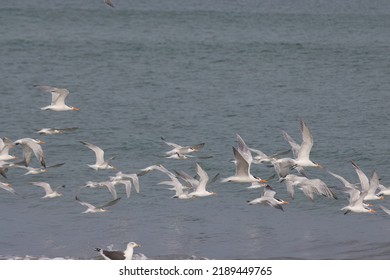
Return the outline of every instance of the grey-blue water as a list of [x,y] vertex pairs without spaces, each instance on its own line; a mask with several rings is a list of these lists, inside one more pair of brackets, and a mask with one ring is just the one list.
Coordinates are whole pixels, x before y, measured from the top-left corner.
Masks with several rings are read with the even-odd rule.
[[[105,180],[117,171],[133,173],[149,165],[161,163],[170,170],[176,169],[195,174],[195,160],[170,160],[157,157],[169,149],[160,138],[183,145],[207,143],[199,155],[213,155],[209,160],[198,160],[211,177],[219,171],[222,178],[233,175],[232,152],[237,132],[252,147],[271,154],[289,148],[281,133],[283,129],[300,142],[299,120],[305,118],[314,138],[311,158],[353,182],[359,182],[350,161],[354,160],[369,175],[375,168],[385,186],[390,185],[389,107],[390,103],[390,2],[386,0],[362,1],[254,1],[203,1],[187,0],[114,1],[116,8],[110,8],[101,1],[20,0],[2,2],[0,6],[0,136],[12,138],[37,137],[47,142],[43,145],[48,165],[65,162],[64,166],[39,175],[24,176],[24,170],[10,168],[7,180],[21,196],[17,196],[0,189],[0,257],[7,258],[37,256],[89,259],[98,257],[92,248],[111,245],[121,250],[129,240],[143,244],[136,251],[150,258],[186,256],[214,259],[390,259],[390,217],[379,208],[379,204],[390,208],[390,199],[373,203],[378,214],[344,214],[340,209],[349,203],[340,183],[323,170],[307,169],[310,178],[320,178],[335,190],[340,199],[332,200],[317,196],[312,203],[298,190],[294,201],[289,198],[284,184],[270,181],[278,196],[290,202],[283,212],[267,206],[248,206],[246,201],[260,196],[262,190],[246,190],[247,185],[217,182],[209,187],[218,195],[187,201],[172,199],[173,193],[157,183],[167,178],[161,172],[150,173],[140,178],[141,192],[127,199],[123,187],[117,189],[122,200],[107,213],[81,214],[85,210],[73,197],[85,182]],[[40,107],[50,104],[50,95],[33,88],[36,84],[68,88],[71,93],[66,101],[81,111],[63,112],[40,111]],[[95,162],[93,153],[81,144],[80,139],[104,148],[107,156],[115,155],[116,171],[94,171],[86,165]],[[54,186],[65,184],[64,197],[42,200],[43,190],[30,184],[31,181],[45,181]],[[110,193],[103,189],[85,189],[78,195],[90,203],[103,203],[111,199]],[[80,129],[64,135],[40,136],[33,130],[44,127],[65,127],[76,126]],[[264,177],[272,175],[272,168],[252,166],[252,174]],[[11,152],[22,157],[20,146]],[[39,166],[34,157],[31,165]]]

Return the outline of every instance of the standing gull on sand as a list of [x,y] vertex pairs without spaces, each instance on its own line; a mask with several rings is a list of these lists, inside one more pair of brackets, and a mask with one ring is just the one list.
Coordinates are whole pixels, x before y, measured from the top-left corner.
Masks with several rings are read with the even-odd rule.
[[127,244],[127,247],[125,251],[116,251],[104,250],[99,248],[95,248],[95,251],[99,252],[104,258],[106,260],[131,260],[133,256],[133,252],[135,247],[140,247],[141,245],[137,243],[133,242],[131,242]]

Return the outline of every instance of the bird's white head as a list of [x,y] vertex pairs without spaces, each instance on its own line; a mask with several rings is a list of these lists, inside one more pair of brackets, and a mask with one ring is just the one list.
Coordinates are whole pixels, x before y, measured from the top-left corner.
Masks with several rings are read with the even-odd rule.
[[127,246],[129,248],[141,247],[141,245],[137,243],[133,242],[129,242]]

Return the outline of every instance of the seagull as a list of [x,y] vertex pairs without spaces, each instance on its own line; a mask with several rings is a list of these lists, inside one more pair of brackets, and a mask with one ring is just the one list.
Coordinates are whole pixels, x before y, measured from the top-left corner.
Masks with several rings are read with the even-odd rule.
[[376,171],[373,171],[370,181],[368,178],[357,164],[353,161],[352,160],[352,164],[359,178],[361,185],[362,190],[363,192],[367,192],[366,196],[364,197],[364,201],[369,200],[382,200],[385,198],[382,196],[380,196],[376,194],[375,193],[379,185],[379,180],[378,175]]
[[[357,188],[357,186],[347,181],[345,178],[330,171],[327,172],[331,174],[331,175],[340,180],[344,185],[347,190],[345,192],[349,194],[348,202],[354,201],[358,199],[362,192]],[[363,202],[363,204],[365,207],[369,207],[373,205],[369,204],[367,204]]]
[[216,195],[216,193],[214,192],[210,192],[206,190],[206,186],[209,179],[208,175],[202,167],[197,163],[196,162],[196,167],[197,173],[199,177],[199,182],[195,190],[195,191],[192,192],[188,194],[191,197],[203,197],[212,195]]
[[300,176],[293,174],[289,174],[279,180],[281,182],[285,182],[287,189],[287,191],[291,198],[294,199],[295,195],[295,190],[294,188],[304,181],[306,178],[307,177]]
[[140,170],[141,172],[138,173],[137,176],[142,176],[150,172],[150,171],[154,171],[156,170],[161,172],[167,175],[171,175],[174,176],[174,174],[170,171],[165,168],[162,164],[158,164],[156,165],[152,165],[147,167]]
[[57,191],[60,188],[65,188],[65,185],[62,185],[58,187],[53,191],[53,190],[49,184],[45,182],[29,182],[32,184],[39,187],[43,188],[45,192],[45,196],[41,197],[44,198],[53,198],[62,196],[62,194]]
[[283,151],[269,156],[267,155],[263,152],[257,149],[249,148],[250,151],[255,153],[257,155],[253,157],[252,163],[255,164],[260,164],[271,163],[274,161],[276,161],[278,156],[286,154],[290,152],[290,150]]
[[314,201],[314,194],[318,194],[330,198],[337,199],[337,197],[332,191],[322,180],[318,179],[309,179],[305,177],[292,174],[289,174],[280,181],[285,181],[287,187],[287,191],[290,195],[291,198],[294,198],[294,187],[298,187],[310,200]]
[[92,165],[87,165],[91,168],[96,170],[103,169],[115,169],[115,167],[114,166],[110,164],[110,161],[114,159],[114,157],[109,158],[106,162],[104,159],[104,151],[100,148],[99,147],[89,143],[83,141],[79,141],[94,152],[96,157],[96,163]]
[[385,186],[381,184],[380,183],[378,187],[380,191],[376,194],[377,196],[390,195],[390,189],[389,187],[385,187]]
[[45,143],[44,141],[38,139],[30,138],[21,138],[23,139],[19,139],[12,143],[15,145],[21,145],[23,150],[24,155],[24,159],[22,163],[24,163],[25,166],[29,166],[31,159],[32,153],[35,153],[34,154],[39,161],[42,166],[46,168],[45,157],[41,146],[39,145]]
[[313,202],[314,198],[313,195],[314,193],[320,195],[324,196],[329,198],[338,199],[334,192],[326,185],[326,183],[319,179],[309,179],[307,177],[305,181],[300,184],[300,188],[308,198],[310,198]]
[[[131,189],[132,185],[134,185],[134,187],[137,193],[139,193],[140,189],[139,188],[139,179],[137,174],[125,174],[121,172],[117,172],[115,176],[111,176],[110,179],[114,184],[114,185],[119,184],[123,184],[125,185],[127,197],[130,197]],[[131,178],[132,182],[130,180]]]
[[[190,175],[183,171],[178,171],[174,170],[177,176],[183,180],[184,180],[185,184],[185,188],[189,188],[196,189],[196,188],[199,184],[199,176],[198,174],[195,176],[194,177]],[[209,182],[209,184],[211,184],[213,183],[219,178],[220,174],[221,173],[217,173]]]
[[59,167],[65,164],[65,162],[63,163],[56,164],[54,165],[48,166],[45,168],[39,167],[41,168],[36,168],[29,166],[25,166],[17,164],[14,164],[13,167],[20,168],[27,170],[27,172],[23,175],[35,175],[47,172],[49,171],[46,169],[52,168]]
[[104,258],[106,260],[131,260],[133,255],[133,251],[135,247],[141,247],[141,245],[134,242],[131,242],[127,244],[127,247],[125,251],[116,251],[104,250],[99,248],[95,248],[95,251],[99,252]]
[[230,182],[249,183],[258,182],[263,183],[267,182],[267,181],[254,176],[250,173],[250,169],[253,158],[250,150],[240,135],[236,134],[238,144],[237,148],[233,147],[233,152],[235,160],[233,162],[235,163],[236,169],[235,175],[222,179],[222,182]]
[[175,191],[175,195],[171,198],[184,199],[188,199],[195,198],[195,196],[190,196],[188,192],[189,191],[185,191],[185,188],[181,183],[176,177],[172,175],[167,175],[170,177],[171,181],[164,181],[157,183],[160,185],[162,184],[169,185],[173,186]]
[[67,128],[47,128],[37,129],[36,132],[42,135],[49,135],[58,134],[62,134],[66,132],[73,131],[78,129],[78,127],[71,127]]
[[97,188],[102,188],[106,187],[110,192],[114,199],[116,199],[118,198],[115,186],[116,183],[115,182],[107,181],[97,182],[87,181],[85,185],[80,188],[80,190],[81,192],[81,189],[86,188],[88,187],[92,189]]
[[345,215],[351,212],[358,213],[376,213],[376,211],[368,207],[363,204],[363,201],[368,192],[369,191],[364,191],[366,192],[362,192],[356,199],[349,202],[349,205],[346,206],[340,209],[340,210],[344,211],[345,210],[347,211],[343,214]]
[[307,125],[303,119],[301,119],[300,125],[301,123],[302,142],[299,150],[296,159],[294,159],[294,163],[296,166],[305,167],[317,167],[321,168],[321,165],[318,164],[313,162],[310,158],[310,154],[313,144],[313,138],[311,133]]
[[12,160],[18,158],[15,156],[9,155],[9,149],[14,147],[13,141],[6,137],[2,137],[4,138],[0,138],[0,159],[1,161],[5,161]]
[[[265,187],[269,184],[266,183],[254,182],[252,182],[250,186],[247,187],[247,189],[256,189]],[[267,182],[274,178],[275,176],[275,174],[274,174],[269,177],[270,178],[265,179]]]
[[199,184],[199,180],[196,178],[183,171],[178,171],[174,170],[174,171],[178,177],[184,181],[185,187],[187,189],[193,189],[195,190]]
[[[289,158],[282,158],[280,159],[276,159],[271,161],[272,164],[277,175],[278,175],[279,179],[280,180],[287,176],[289,173],[290,175],[290,170],[294,163],[293,159]],[[303,173],[302,172],[303,168],[298,166],[294,169],[296,170],[303,175],[305,174]]]
[[275,197],[276,192],[273,190],[271,186],[267,185],[265,188],[262,196],[258,198],[252,200],[247,202],[250,205],[261,204],[265,204],[281,210],[284,211],[282,205],[286,204],[290,204],[288,202],[280,199],[276,198]]
[[76,201],[77,201],[82,205],[88,208],[83,212],[81,213],[95,213],[106,212],[109,210],[105,209],[110,206],[112,206],[118,203],[121,198],[120,197],[106,203],[101,206],[99,206],[97,207],[89,203],[82,201],[76,196],[75,197]]
[[75,111],[80,109],[65,104],[65,100],[68,95],[69,95],[69,91],[66,89],[62,88],[58,88],[50,86],[35,86],[40,90],[45,92],[49,92],[52,94],[52,98],[51,105],[46,106],[41,108],[41,110],[62,111],[71,111],[69,110]]
[[162,136],[161,138],[164,142],[165,143],[172,148],[170,151],[165,152],[166,155],[172,155],[177,154],[182,155],[190,153],[197,152],[203,148],[205,144],[206,143],[202,143],[191,146],[182,146],[171,142],[167,142]]
[[[285,139],[288,141],[292,149],[293,154],[294,158],[293,159],[287,158],[283,159],[283,164],[287,164],[288,167],[295,168],[298,172],[302,173],[302,168],[307,167],[313,167],[322,168],[322,166],[317,163],[313,162],[310,158],[310,154],[313,144],[313,138],[311,133],[307,125],[302,118],[300,122],[301,127],[302,141],[301,145],[297,144],[286,132],[282,131]],[[286,167],[287,166],[283,165],[283,173],[286,172]]]
[[282,132],[282,133],[286,141],[290,144],[294,159],[295,158],[297,158],[299,153],[299,151],[301,147],[287,132],[283,131]]
[[13,194],[17,194],[15,190],[12,188],[12,184],[1,182],[0,183],[0,188],[1,188]]
[[[263,183],[267,182],[267,181],[260,178],[256,177],[251,174],[250,173],[250,169],[252,160],[252,156],[249,150],[250,149],[245,149],[241,152],[234,147],[233,148],[233,152],[235,159],[234,164],[235,162],[236,170],[235,175],[223,179],[222,182],[230,182],[249,183],[258,182]],[[238,138],[242,138],[238,135],[237,136]]]
[[110,0],[104,0],[104,3],[113,8],[114,8],[114,5],[112,1]]
[[170,159],[175,159],[184,160],[193,158],[202,159],[208,159],[214,157],[212,156],[197,156],[186,154],[181,154],[177,152],[175,153],[170,155],[166,155],[162,157]]

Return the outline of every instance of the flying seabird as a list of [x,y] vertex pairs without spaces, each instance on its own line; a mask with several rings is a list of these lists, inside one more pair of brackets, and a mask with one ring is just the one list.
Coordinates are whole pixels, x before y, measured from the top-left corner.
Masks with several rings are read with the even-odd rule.
[[36,132],[42,135],[49,135],[58,134],[62,134],[66,132],[73,131],[78,129],[78,127],[71,127],[67,128],[47,128],[37,129]]
[[385,198],[375,193],[379,186],[379,180],[378,175],[376,171],[374,171],[373,170],[370,181],[368,178],[357,164],[353,161],[352,160],[352,164],[359,178],[362,190],[362,192],[367,192],[367,193],[363,200],[365,201],[370,200],[382,200]]
[[260,197],[247,202],[250,205],[261,204],[265,204],[281,210],[284,211],[282,205],[286,204],[290,204],[288,202],[275,197],[276,192],[273,190],[271,186],[267,185],[264,189],[263,195]]
[[289,193],[290,197],[294,199],[294,187],[298,187],[310,200],[314,201],[314,194],[318,194],[330,198],[337,199],[337,197],[333,191],[326,185],[326,183],[319,179],[309,179],[309,178],[292,174],[290,174],[279,180],[286,183],[287,191]]
[[50,86],[36,86],[39,90],[47,92],[49,92],[52,94],[52,98],[51,105],[46,106],[41,108],[41,110],[62,111],[68,111],[73,110],[71,111],[79,110],[79,108],[74,108],[76,107],[66,105],[65,102],[66,97],[69,95],[69,91],[66,89],[62,88],[58,88]]
[[177,152],[176,153],[169,155],[160,156],[158,157],[163,157],[169,159],[174,159],[185,160],[194,158],[199,159],[208,159],[214,157],[212,156],[198,156],[187,154],[181,154]]
[[46,169],[52,168],[59,167],[65,164],[65,162],[63,163],[56,164],[54,165],[48,166],[45,168],[42,167],[36,168],[30,166],[26,166],[17,164],[14,164],[13,167],[19,168],[27,170],[27,172],[23,175],[35,175],[43,173],[49,171]]
[[13,185],[9,183],[0,182],[0,188],[1,188],[13,194],[17,194],[15,190],[11,187]]
[[88,181],[85,185],[80,188],[80,190],[87,187],[92,189],[97,188],[107,188],[115,200],[116,199],[118,198],[115,186],[115,182],[109,181],[105,181],[97,182]]
[[4,138],[0,138],[0,161],[6,161],[16,159],[17,157],[9,154],[9,150],[14,147],[13,141],[6,137],[2,137]]
[[[182,146],[171,142],[167,142],[162,136],[161,138],[164,142],[165,143],[172,148],[170,151],[165,152],[165,155],[169,156],[176,155],[177,158],[177,154],[181,156],[185,155],[190,153],[197,152],[203,148],[205,144],[206,143],[202,143],[190,146]],[[171,157],[174,158],[176,157]]]
[[45,157],[41,146],[39,145],[44,143],[46,143],[45,142],[38,139],[28,138],[23,138],[17,140],[12,143],[15,145],[21,145],[23,150],[24,158],[23,162],[22,162],[25,166],[29,166],[31,159],[32,153],[35,153],[34,154],[39,161],[42,166],[46,168]]
[[282,158],[277,160],[273,163],[276,171],[280,178],[288,174],[289,168],[294,168],[300,173],[304,175],[303,168],[306,167],[312,167],[323,168],[320,164],[313,162],[310,158],[310,154],[313,144],[313,137],[307,125],[303,119],[301,119],[300,123],[302,138],[302,142],[300,145],[295,142],[285,131],[282,131],[284,137],[288,142],[291,146],[294,158]]
[[171,198],[184,199],[189,199],[194,198],[194,196],[190,196],[186,188],[178,179],[178,178],[172,175],[167,175],[169,176],[171,180],[169,181],[163,181],[158,183],[159,185],[163,184],[166,185],[170,185],[174,187],[173,189],[175,190],[175,195]]
[[376,211],[366,206],[363,202],[364,199],[368,192],[369,191],[364,191],[366,192],[362,192],[355,200],[350,200],[348,205],[340,209],[343,211],[347,211],[343,214],[345,215],[351,212],[358,213],[376,213]]
[[137,174],[126,174],[121,172],[117,172],[115,176],[111,176],[110,179],[114,184],[114,185],[119,184],[123,184],[125,185],[126,193],[127,197],[130,197],[132,184],[134,187],[137,193],[139,193],[140,189],[139,188],[139,179]]
[[163,166],[162,164],[155,164],[157,165],[152,165],[145,168],[141,169],[139,173],[137,173],[137,176],[142,176],[152,171],[159,171],[167,175],[171,175],[174,176],[174,174]]
[[290,150],[288,150],[276,153],[271,155],[267,155],[263,152],[257,149],[249,148],[250,151],[255,153],[256,154],[253,158],[252,163],[257,164],[262,164],[271,163],[276,160],[277,160],[280,155],[282,155],[286,154],[290,152]]
[[100,206],[95,206],[89,203],[82,201],[76,196],[75,197],[76,201],[77,201],[82,205],[88,208],[83,212],[81,213],[95,213],[106,212],[109,210],[105,209],[110,206],[112,206],[118,203],[121,198],[120,197],[111,201]]
[[116,157],[112,157],[110,158],[106,161],[104,158],[104,152],[102,149],[95,145],[83,141],[79,141],[94,152],[96,157],[96,161],[95,164],[91,165],[87,165],[91,168],[96,170],[103,169],[115,169],[115,167],[114,166],[110,164],[110,161],[114,159]]
[[301,123],[302,142],[299,149],[297,157],[294,159],[294,163],[296,166],[305,167],[320,167],[322,166],[317,163],[313,162],[310,158],[310,154],[313,144],[313,138],[311,133],[307,125],[303,119],[301,119],[300,125]]
[[267,182],[266,180],[253,176],[250,172],[251,165],[253,158],[250,150],[240,135],[236,134],[237,142],[238,143],[237,148],[233,147],[233,153],[235,158],[234,163],[236,168],[235,175],[222,179],[222,182],[230,182],[247,183],[251,183],[256,182],[263,183]]
[[[266,180],[253,176],[250,172],[251,165],[252,161],[252,157],[251,153],[249,149],[242,140],[242,143],[240,140],[238,149],[232,146],[235,160],[234,161],[236,169],[235,175],[223,179],[222,182],[230,182],[249,183],[258,182],[263,183],[267,182]],[[242,139],[238,134],[237,135],[237,139]]]
[[196,168],[197,174],[199,177],[199,181],[197,186],[196,187],[195,191],[192,192],[188,194],[191,197],[203,197],[212,195],[216,195],[216,193],[214,192],[210,192],[206,190],[206,187],[209,179],[208,175],[202,167],[197,163],[196,164]]
[[31,182],[31,184],[32,184],[39,187],[43,188],[45,192],[45,196],[41,197],[44,198],[53,198],[62,196],[62,194],[58,192],[58,189],[63,188],[65,188],[65,185],[62,185],[58,187],[53,191],[53,190],[49,184],[45,182]]
[[[331,175],[340,180],[344,185],[346,189],[344,192],[348,194],[349,194],[349,196],[348,201],[350,202],[354,201],[358,199],[362,192],[357,188],[357,184],[353,184],[348,181],[343,177],[330,171],[327,172],[331,174]],[[369,207],[373,205],[369,204],[367,204],[363,202],[363,204],[365,207]]]
[[95,248],[95,251],[99,252],[104,258],[106,260],[131,260],[133,255],[133,251],[135,247],[140,247],[141,245],[134,242],[129,242],[125,251],[116,251],[104,250],[99,248]]
[[375,195],[380,196],[386,195],[386,196],[390,195],[390,188],[388,187],[383,186],[385,185],[379,184],[378,189],[379,187],[379,192]]

